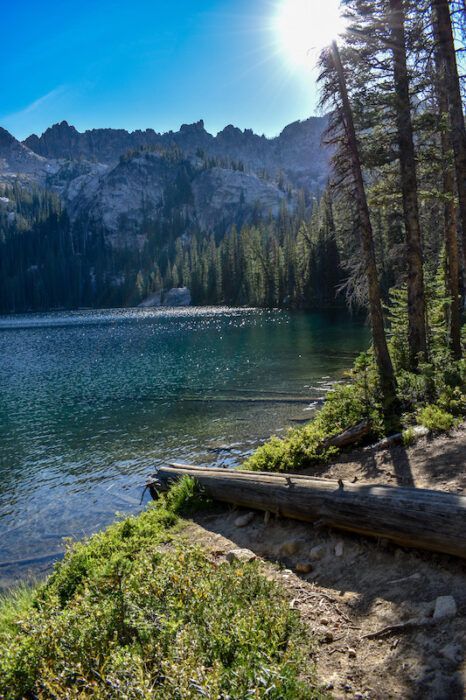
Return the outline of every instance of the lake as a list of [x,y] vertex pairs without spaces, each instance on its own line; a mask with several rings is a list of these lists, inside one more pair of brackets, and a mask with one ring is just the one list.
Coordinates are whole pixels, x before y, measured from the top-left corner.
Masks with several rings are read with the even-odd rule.
[[200,464],[234,466],[260,442],[312,416],[316,403],[351,364],[356,354],[368,346],[368,328],[342,312],[292,313],[286,311],[207,307],[176,309],[133,309],[63,312],[0,317],[0,589],[21,578],[42,575],[61,554],[63,537],[81,538],[112,522],[116,513],[137,512],[145,480],[157,464],[178,461]]

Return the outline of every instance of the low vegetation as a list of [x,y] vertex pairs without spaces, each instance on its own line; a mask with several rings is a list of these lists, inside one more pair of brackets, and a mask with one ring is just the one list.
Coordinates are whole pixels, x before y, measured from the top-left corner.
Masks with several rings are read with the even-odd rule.
[[337,384],[327,396],[323,407],[311,422],[302,427],[290,430],[284,439],[274,437],[258,449],[243,465],[245,469],[261,471],[294,471],[329,461],[339,450],[328,444],[330,438],[365,419],[369,421],[370,432],[366,439],[373,440],[400,431],[405,446],[414,440],[414,432],[410,426],[419,423],[435,433],[449,431],[466,413],[466,360],[455,360],[449,346],[448,321],[442,293],[432,294],[428,302],[428,311],[433,322],[430,327],[429,348],[429,360],[423,360],[415,372],[410,368],[406,310],[406,289],[401,289],[392,295],[389,317],[391,331],[389,349],[395,370],[398,393],[396,411],[388,416],[383,408],[383,399],[374,358],[372,352],[361,354],[347,377],[348,384]]
[[87,541],[70,546],[63,561],[45,583],[34,590],[22,589],[0,602],[0,698],[171,698],[268,698],[296,700],[322,697],[316,689],[309,657],[312,644],[283,594],[261,574],[258,563],[213,563],[200,548],[187,545],[182,535],[185,522],[178,515],[200,499],[192,480],[184,479],[162,501],[142,514],[119,522]]

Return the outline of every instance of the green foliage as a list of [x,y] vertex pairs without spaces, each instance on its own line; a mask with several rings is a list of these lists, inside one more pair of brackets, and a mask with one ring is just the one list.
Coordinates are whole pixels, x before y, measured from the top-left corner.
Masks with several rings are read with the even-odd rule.
[[85,541],[69,547],[65,557],[48,580],[34,594],[22,592],[0,603],[0,696],[10,699],[26,697],[47,698],[167,698],[273,698],[277,700],[302,700],[320,697],[309,661],[310,644],[296,615],[279,589],[262,575],[257,563],[214,564],[200,549],[184,543],[183,526],[175,514],[200,497],[191,480],[183,480],[159,503],[137,517],[130,517]]
[[466,411],[466,376],[464,360],[455,361],[449,346],[449,305],[448,296],[445,291],[446,287],[444,267],[440,266],[436,274],[426,275],[426,301],[428,320],[428,361],[424,358],[420,361],[417,373],[409,370],[407,296],[406,285],[391,290],[388,311],[390,334],[390,349],[397,377],[399,399],[404,412],[414,413],[420,405],[436,403],[445,410],[461,416]]
[[369,419],[373,436],[379,435],[383,432],[381,407],[375,370],[372,361],[366,353],[359,357],[351,374],[352,384],[338,385],[329,393],[323,406],[312,421],[303,427],[289,431],[285,439],[274,437],[262,446],[244,463],[243,468],[256,471],[295,471],[319,462],[329,461],[338,451],[334,446],[326,445],[326,440],[365,419]]
[[184,476],[174,483],[168,492],[161,497],[161,501],[169,512],[179,515],[188,515],[210,505],[211,502],[205,494],[204,490],[196,480],[188,476]]
[[402,442],[405,447],[407,447],[411,445],[415,442],[415,438],[416,438],[414,429],[410,427],[402,431]]
[[429,405],[419,410],[417,414],[417,421],[419,424],[424,426],[433,432],[446,432],[452,429],[456,423],[454,416],[436,405]]

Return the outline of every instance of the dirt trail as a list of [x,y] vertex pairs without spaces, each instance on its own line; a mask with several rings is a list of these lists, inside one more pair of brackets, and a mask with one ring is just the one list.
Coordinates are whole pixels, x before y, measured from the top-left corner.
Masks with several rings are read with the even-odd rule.
[[[382,699],[393,698],[413,698],[439,700],[466,697],[466,562],[451,557],[401,548],[388,543],[333,531],[317,529],[309,525],[272,517],[266,522],[263,514],[257,514],[245,528],[235,526],[238,510],[222,509],[217,512],[198,516],[189,530],[189,538],[194,537],[212,552],[212,556],[220,560],[235,548],[245,548],[263,560],[268,575],[279,581],[288,592],[291,605],[297,609],[305,622],[319,638],[316,661],[320,680],[336,698]],[[344,457],[328,468],[311,472],[334,478],[372,482],[422,486],[461,493],[466,487],[466,425],[449,436],[421,441],[409,449],[398,447],[383,451],[368,449]],[[414,625],[371,640],[364,636],[390,625],[427,618],[431,624],[436,599],[441,596],[453,596],[457,609],[455,614],[428,626]],[[309,573],[298,573],[299,569],[310,569]]]

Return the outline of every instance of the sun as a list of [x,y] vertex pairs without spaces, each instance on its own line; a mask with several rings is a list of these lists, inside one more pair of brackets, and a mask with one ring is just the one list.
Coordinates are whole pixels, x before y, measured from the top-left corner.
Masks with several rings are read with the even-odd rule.
[[344,29],[344,21],[341,15],[339,0],[278,0],[272,20],[272,26],[279,51],[285,58],[290,68],[307,67],[315,63],[317,55],[323,47],[331,43]]

